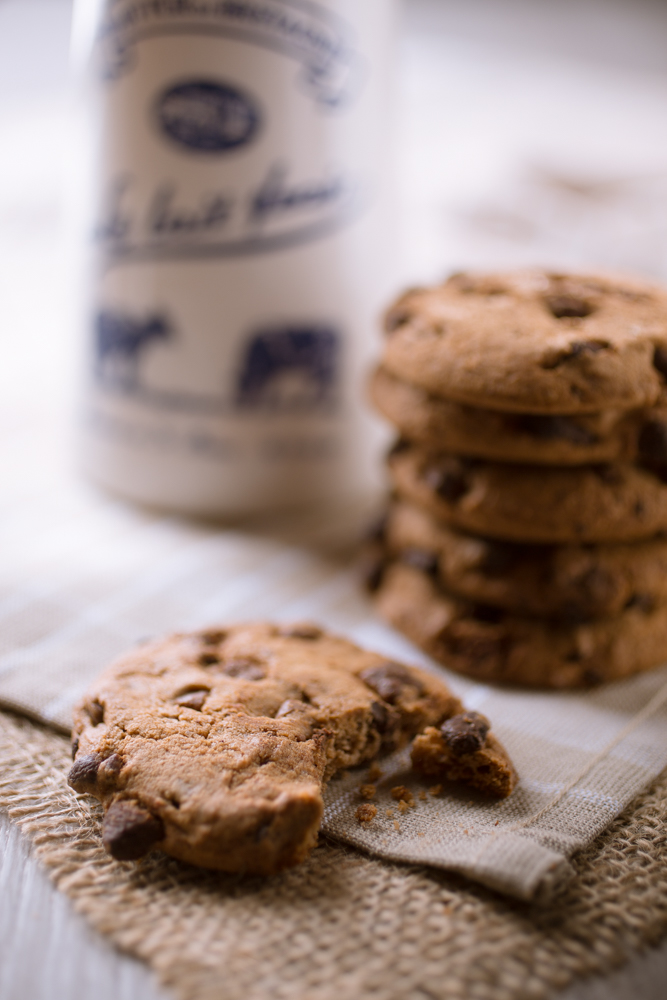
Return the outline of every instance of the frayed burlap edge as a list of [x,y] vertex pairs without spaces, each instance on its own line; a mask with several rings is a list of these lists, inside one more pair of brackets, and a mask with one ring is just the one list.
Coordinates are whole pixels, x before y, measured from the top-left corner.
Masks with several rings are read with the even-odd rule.
[[69,745],[65,738],[16,717],[0,714],[0,806],[30,836],[38,856],[57,885],[99,932],[107,934],[118,947],[149,962],[163,983],[188,1000],[335,1000],[345,995],[376,1000],[488,1000],[538,999],[584,975],[609,972],[643,947],[656,943],[667,930],[667,772],[574,861],[578,876],[548,909],[519,903],[442,873],[383,863],[337,845],[322,843],[304,865],[271,879],[242,878],[201,871],[156,854],[140,865],[112,861],[99,845],[100,806],[68,789]]

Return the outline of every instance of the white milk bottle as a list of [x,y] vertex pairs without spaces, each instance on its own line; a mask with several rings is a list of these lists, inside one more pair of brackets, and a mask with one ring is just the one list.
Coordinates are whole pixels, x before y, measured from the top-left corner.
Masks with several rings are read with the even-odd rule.
[[90,28],[90,89],[95,113],[94,204],[86,311],[87,373],[84,414],[84,464],[89,475],[100,484],[136,501],[196,514],[222,516],[264,511],[298,504],[337,503],[365,494],[377,473],[373,431],[364,396],[364,383],[376,336],[378,310],[392,291],[386,135],[395,8],[393,0],[104,0],[81,0],[76,20],[79,39]]

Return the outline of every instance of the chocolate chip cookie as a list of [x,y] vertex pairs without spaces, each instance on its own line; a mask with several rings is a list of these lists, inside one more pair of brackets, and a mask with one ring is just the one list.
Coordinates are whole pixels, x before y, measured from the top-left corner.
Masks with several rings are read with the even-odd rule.
[[667,486],[657,474],[628,463],[575,467],[516,465],[450,455],[400,442],[389,457],[390,476],[398,494],[419,505],[447,524],[471,533],[508,540],[549,543],[627,541],[647,539],[667,529]]
[[656,407],[644,410],[611,410],[582,414],[536,414],[496,411],[459,403],[428,393],[419,387],[396,377],[380,366],[371,378],[370,391],[372,401],[381,414],[393,423],[403,439],[452,453],[517,463],[576,465],[620,461],[628,461],[667,471],[667,409]]
[[387,311],[385,322],[387,337],[383,363],[391,373],[435,395],[474,406],[520,413],[568,415],[612,409],[635,409],[654,405],[664,395],[667,370],[667,292],[644,281],[605,275],[573,275],[534,270],[507,274],[455,275],[440,287],[410,290]]
[[394,502],[389,509],[384,528],[384,550],[390,558],[432,575],[449,593],[525,615],[545,618],[571,624],[612,617],[633,606],[654,607],[667,601],[667,539],[661,538],[630,544],[588,545],[532,545],[503,541],[461,533],[437,521],[421,508],[406,502]]
[[353,766],[404,743],[423,730],[464,711],[458,699],[434,676],[363,650],[310,624],[283,626],[256,624],[178,635],[139,647],[106,670],[74,713],[72,788],[96,796],[104,805],[103,843],[117,859],[137,859],[154,846],[183,861],[224,870],[270,874],[301,861],[314,845],[322,817],[322,785],[340,768]]
[[667,650],[667,605],[630,607],[614,618],[577,625],[566,626],[520,616],[493,606],[473,603],[447,594],[428,574],[403,564],[394,563],[388,567],[376,594],[378,611],[391,623],[442,664],[479,680],[555,688],[575,688],[626,677],[662,664]]

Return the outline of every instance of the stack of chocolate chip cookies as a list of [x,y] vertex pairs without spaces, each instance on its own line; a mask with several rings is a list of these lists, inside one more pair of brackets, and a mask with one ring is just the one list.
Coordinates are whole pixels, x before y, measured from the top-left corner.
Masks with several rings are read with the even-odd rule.
[[408,290],[387,312],[385,354],[370,386],[374,404],[401,434],[387,460],[394,493],[377,543],[377,560],[370,579],[381,613],[439,661],[476,678],[569,688],[623,677],[667,661],[667,291],[635,279],[526,271],[509,274],[455,275],[439,288]]

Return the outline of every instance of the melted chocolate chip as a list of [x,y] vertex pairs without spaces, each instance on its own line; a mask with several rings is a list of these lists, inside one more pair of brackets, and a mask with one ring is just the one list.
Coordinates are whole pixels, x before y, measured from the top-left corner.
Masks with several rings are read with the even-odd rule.
[[523,414],[508,418],[508,422],[516,431],[527,434],[540,440],[560,440],[583,446],[593,445],[599,441],[599,437],[577,423],[576,418],[560,415],[549,415]]
[[98,700],[93,700],[85,704],[85,709],[90,718],[92,725],[96,726],[102,723],[104,719],[104,709]]
[[321,638],[322,634],[321,628],[311,623],[299,623],[291,625],[285,626],[278,628],[278,634],[283,637],[290,638],[294,638],[311,641]]
[[414,547],[404,549],[400,556],[400,560],[405,564],[428,575],[433,576],[437,575],[438,565],[438,554],[434,552]]
[[590,315],[595,311],[595,307],[590,303],[576,296],[565,294],[556,294],[545,297],[545,303],[550,313],[557,319],[566,318],[584,318]]
[[134,860],[140,858],[150,850],[152,846],[164,838],[164,825],[162,820],[134,801],[123,800],[112,803],[105,815],[103,825],[103,843],[108,852],[118,860]]
[[470,488],[470,484],[462,469],[454,467],[432,465],[425,469],[423,475],[424,482],[442,498],[450,503],[454,503],[467,493]]
[[667,346],[656,345],[654,349],[653,360],[653,366],[661,375],[667,378]]
[[423,684],[403,665],[389,661],[374,667],[368,668],[359,675],[366,685],[376,692],[382,700],[393,705],[407,688],[411,688],[419,694],[423,693]]
[[478,713],[470,711],[453,717],[442,724],[440,731],[447,746],[457,757],[477,752],[484,746],[490,726],[489,721],[483,716]]
[[249,658],[239,658],[228,661],[222,665],[222,672],[228,676],[245,680],[256,681],[265,678],[265,670],[258,662]]
[[69,771],[67,780],[69,785],[76,791],[82,793],[90,793],[95,789],[97,781],[97,774],[103,757],[97,753],[90,753],[83,755],[76,760]]
[[71,752],[72,760],[74,760],[78,751],[79,745],[79,738],[77,737],[72,741],[71,748]]

